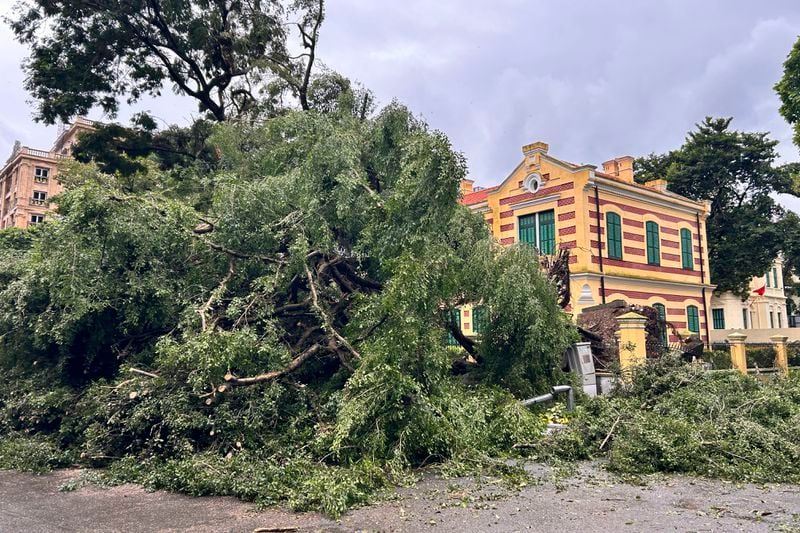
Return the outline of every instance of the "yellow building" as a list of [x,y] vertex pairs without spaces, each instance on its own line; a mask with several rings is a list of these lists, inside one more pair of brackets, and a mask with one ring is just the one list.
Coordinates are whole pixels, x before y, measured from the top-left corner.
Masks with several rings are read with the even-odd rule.
[[34,149],[16,144],[12,153],[0,172],[0,229],[11,227],[24,228],[43,221],[49,211],[53,209],[51,198],[62,191],[63,187],[57,178],[57,164],[59,160],[70,156],[72,147],[80,133],[94,129],[94,122],[79,117],[77,121],[61,132],[53,146],[49,151]]
[[[602,172],[592,165],[579,165],[560,160],[550,155],[547,143],[537,142],[523,147],[523,159],[502,183],[494,187],[477,189],[469,179],[462,182],[462,203],[483,216],[496,238],[504,245],[527,241],[545,254],[553,253],[557,248],[569,248],[571,304],[568,310],[577,315],[586,307],[621,299],[633,304],[654,306],[676,329],[690,329],[708,342],[710,299],[713,288],[709,279],[705,223],[709,210],[709,204],[694,201],[667,191],[665,181],[661,180],[642,185],[634,182],[633,158],[628,156],[604,162]],[[462,326],[470,317],[461,317]]]

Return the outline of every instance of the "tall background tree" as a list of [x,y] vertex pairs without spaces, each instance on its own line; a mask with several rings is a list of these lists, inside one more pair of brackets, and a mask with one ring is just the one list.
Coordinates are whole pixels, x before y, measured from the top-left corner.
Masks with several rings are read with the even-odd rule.
[[669,183],[669,190],[693,199],[710,202],[711,208],[707,223],[711,277],[719,292],[730,290],[743,296],[748,295],[750,278],[764,274],[783,247],[784,233],[788,228],[787,224],[777,224],[785,214],[784,210],[774,199],[775,193],[791,193],[793,182],[790,173],[775,164],[778,157],[776,150],[777,141],[770,140],[767,133],[742,132],[731,129],[732,118],[707,118],[689,133],[684,144],[679,149],[663,154],[654,154],[635,160],[637,180],[641,182],[665,178]]
[[96,105],[112,116],[117,112],[121,98],[133,103],[145,94],[158,95],[166,85],[196,100],[200,111],[218,121],[250,111],[287,92],[298,100],[301,108],[307,109],[320,27],[324,17],[323,0],[255,0],[186,0],[177,2],[158,0],[33,0],[20,2],[9,21],[18,40],[30,47],[30,56],[25,63],[26,87],[37,102],[37,117],[48,124],[85,114]]

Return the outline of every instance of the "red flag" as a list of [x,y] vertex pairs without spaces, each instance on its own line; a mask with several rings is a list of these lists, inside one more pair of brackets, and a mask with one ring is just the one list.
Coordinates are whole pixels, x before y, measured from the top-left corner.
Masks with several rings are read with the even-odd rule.
[[759,295],[762,296],[764,295],[766,286],[762,286],[762,287],[753,291],[754,292]]

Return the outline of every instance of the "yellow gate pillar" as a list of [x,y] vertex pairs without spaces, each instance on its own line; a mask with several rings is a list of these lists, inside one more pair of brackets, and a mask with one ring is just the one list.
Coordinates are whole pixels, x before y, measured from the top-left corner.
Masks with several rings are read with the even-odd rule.
[[738,370],[742,374],[747,374],[747,368],[745,346],[745,341],[747,336],[741,333],[735,332],[727,336],[730,346],[731,361],[734,369]]
[[646,331],[645,329],[646,317],[633,312],[629,312],[618,317],[619,329],[618,342],[619,350],[620,366],[623,377],[630,374],[634,367],[644,364],[646,357]]
[[783,374],[788,373],[788,357],[787,344],[788,336],[775,335],[770,337],[770,341],[773,343],[776,353],[775,365]]

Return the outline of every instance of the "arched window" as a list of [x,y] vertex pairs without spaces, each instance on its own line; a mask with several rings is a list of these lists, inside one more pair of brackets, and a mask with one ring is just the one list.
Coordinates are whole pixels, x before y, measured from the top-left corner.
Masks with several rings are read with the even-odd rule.
[[668,344],[667,328],[666,319],[666,309],[664,305],[660,303],[656,303],[652,305],[656,310],[658,314],[658,324],[660,340],[662,346],[667,346]]
[[682,228],[680,231],[681,249],[682,265],[682,269],[693,270],[693,248],[692,235],[690,230],[686,228]]
[[686,308],[687,320],[687,327],[691,332],[695,333],[699,333],[700,329],[698,307],[693,305],[691,305]]
[[612,212],[607,212],[606,217],[607,247],[607,257],[614,259],[622,259],[622,236],[620,216],[616,213]]
[[660,265],[660,240],[659,227],[657,223],[650,221],[646,222],[646,234],[647,260],[648,264],[655,265]]

